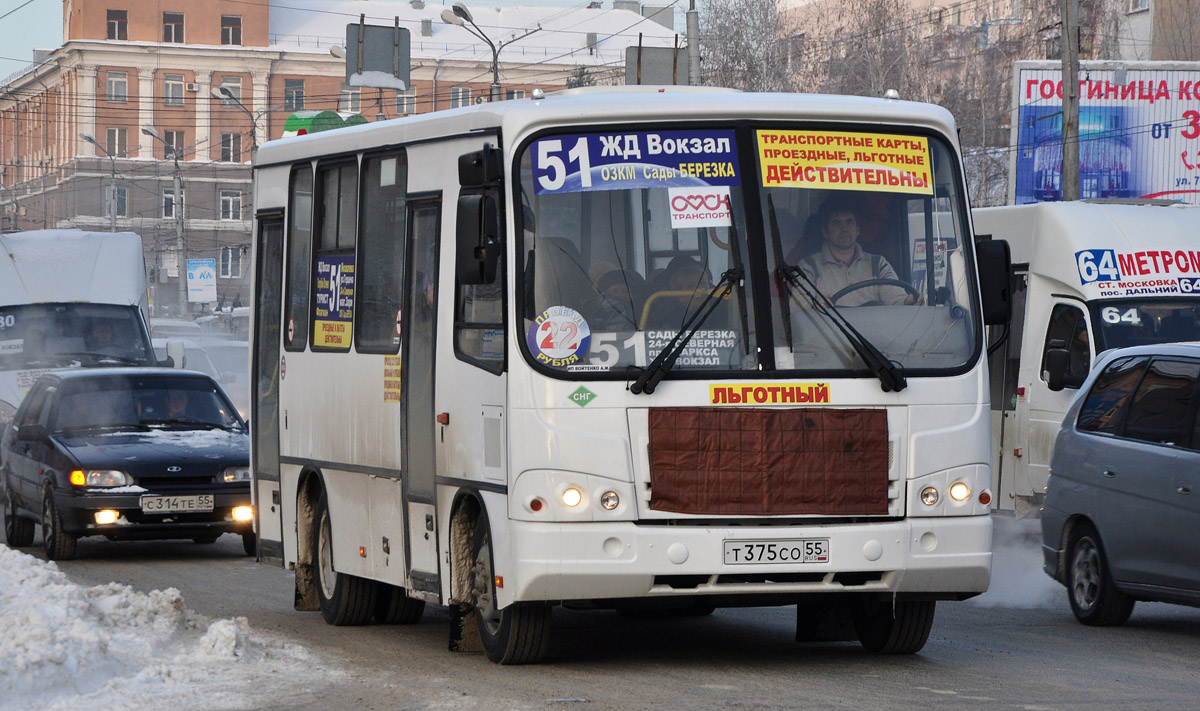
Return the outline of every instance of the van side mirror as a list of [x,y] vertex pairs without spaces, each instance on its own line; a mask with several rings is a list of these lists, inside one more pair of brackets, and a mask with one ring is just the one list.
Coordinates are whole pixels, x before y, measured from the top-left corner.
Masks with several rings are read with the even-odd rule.
[[1010,321],[1012,315],[1011,278],[1012,268],[1010,247],[1006,241],[989,239],[975,242],[975,248],[983,310],[984,325],[1002,325]]
[[1070,353],[1065,347],[1065,342],[1060,339],[1050,340],[1049,347],[1045,353],[1046,375],[1048,387],[1051,391],[1058,392],[1067,387],[1067,375],[1070,364]]
[[46,436],[46,429],[44,425],[37,423],[28,423],[17,428],[16,433],[16,439],[19,441],[38,441],[43,440]]
[[456,272],[458,283],[466,285],[489,284],[495,282],[500,255],[502,248],[500,217],[496,196],[492,191],[460,195],[457,207],[456,230]]

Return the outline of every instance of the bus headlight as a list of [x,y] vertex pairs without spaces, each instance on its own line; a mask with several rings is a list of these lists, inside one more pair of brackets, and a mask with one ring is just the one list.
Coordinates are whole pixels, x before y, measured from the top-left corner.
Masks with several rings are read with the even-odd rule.
[[961,481],[957,481],[950,486],[948,491],[950,498],[957,502],[963,502],[970,498],[972,492],[969,485]]
[[563,491],[561,496],[563,504],[569,508],[577,507],[582,502],[582,495],[578,488],[569,487]]
[[932,506],[936,504],[940,497],[939,493],[936,487],[930,486],[926,486],[921,490],[920,497],[922,503],[928,506]]
[[606,510],[611,511],[617,508],[620,503],[619,495],[614,491],[610,490],[601,495],[600,502],[602,507]]

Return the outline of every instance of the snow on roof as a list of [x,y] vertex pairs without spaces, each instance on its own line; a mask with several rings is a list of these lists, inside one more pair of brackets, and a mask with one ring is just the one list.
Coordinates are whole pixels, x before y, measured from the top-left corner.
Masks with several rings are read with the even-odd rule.
[[[537,63],[623,66],[625,48],[639,44],[650,47],[676,47],[677,35],[673,30],[629,10],[576,7],[492,7],[470,4],[475,24],[501,49],[499,57],[502,64]],[[493,55],[487,45],[464,27],[443,23],[441,14],[449,5],[431,4],[415,9],[411,3],[370,0],[333,1],[317,0],[291,0],[284,6],[273,4],[269,7],[272,49],[327,54],[331,45],[345,45],[345,25],[359,22],[360,14],[366,14],[366,24],[392,26],[397,16],[401,27],[409,29],[412,59],[460,60],[490,64]],[[510,41],[539,26],[540,30],[507,46]],[[429,20],[430,36],[422,36],[422,20]],[[677,44],[682,48],[684,41],[680,35]]]
[[0,545],[0,630],[0,706],[48,711],[87,708],[157,709],[162,708],[255,708],[266,698],[289,695],[289,679],[321,673],[311,654],[295,644],[287,644],[249,627],[245,617],[213,621],[187,609],[178,590],[173,588],[142,593],[115,582],[88,588],[73,584],[57,565]]

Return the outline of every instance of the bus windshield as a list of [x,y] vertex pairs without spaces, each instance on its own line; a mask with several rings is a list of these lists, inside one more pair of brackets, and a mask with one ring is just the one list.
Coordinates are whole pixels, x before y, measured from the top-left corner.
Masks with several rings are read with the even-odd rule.
[[1200,340],[1200,299],[1123,299],[1089,303],[1093,322],[1098,325],[1096,352],[1128,346]]
[[155,359],[138,318],[139,312],[137,306],[85,303],[11,305],[0,307],[0,370],[20,370],[97,364],[154,365]]
[[[710,128],[545,135],[527,143],[521,156],[520,262],[515,268],[524,348],[535,365],[554,374],[627,374],[646,365],[680,333],[688,334],[671,369],[679,373],[785,370],[864,374],[868,365],[829,311],[835,310],[888,360],[912,371],[961,370],[978,350],[958,172],[950,148],[927,136],[759,127],[752,130]],[[756,155],[755,164],[742,165],[746,155]],[[847,183],[835,168],[851,171]]]

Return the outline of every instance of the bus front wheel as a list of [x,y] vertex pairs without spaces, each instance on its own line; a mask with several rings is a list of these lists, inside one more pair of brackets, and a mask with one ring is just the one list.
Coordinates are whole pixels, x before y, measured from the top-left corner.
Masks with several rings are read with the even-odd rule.
[[329,624],[337,626],[364,625],[370,621],[374,613],[376,588],[373,581],[335,571],[333,565],[332,528],[326,495],[322,492],[315,510],[313,531],[313,560],[316,571],[316,585],[320,608],[324,620]]
[[935,601],[908,601],[889,598],[872,598],[861,601],[854,607],[852,615],[854,627],[860,642],[868,651],[880,654],[912,654],[921,650],[927,641],[934,619]]
[[477,626],[484,651],[491,661],[507,665],[537,663],[544,657],[549,645],[551,621],[551,607],[544,603],[515,603],[498,610],[490,533],[487,519],[482,517],[477,523],[473,545],[472,597],[474,601]]

